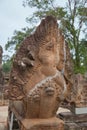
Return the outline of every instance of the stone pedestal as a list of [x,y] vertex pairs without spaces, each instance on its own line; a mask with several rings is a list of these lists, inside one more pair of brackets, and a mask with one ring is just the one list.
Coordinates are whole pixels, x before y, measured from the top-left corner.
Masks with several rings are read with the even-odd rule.
[[19,130],[64,130],[64,122],[62,120],[55,117],[55,118],[41,119],[23,119],[21,122],[21,129]]

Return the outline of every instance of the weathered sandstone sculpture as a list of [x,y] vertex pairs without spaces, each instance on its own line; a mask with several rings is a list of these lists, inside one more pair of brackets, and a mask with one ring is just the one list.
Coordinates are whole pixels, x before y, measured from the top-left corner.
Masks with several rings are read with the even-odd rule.
[[2,55],[3,51],[1,45],[0,47],[0,92],[4,91],[3,90],[4,78],[4,76],[2,70]]
[[[57,22],[55,18],[51,16],[48,16],[44,19],[43,19],[41,23],[37,28],[34,34],[31,35],[24,40],[16,54],[13,63],[13,65],[10,76],[9,88],[10,110],[14,112],[13,109],[22,117],[21,126],[21,130],[27,130],[25,129],[32,130],[38,130],[36,129],[45,130],[54,130],[58,129],[59,130],[63,130],[63,123],[61,120],[55,119],[55,117],[57,110],[60,105],[61,101],[63,100],[65,95],[66,95],[67,87],[65,78],[63,74],[64,73],[66,57],[65,50],[66,49],[65,44],[64,37],[58,28]],[[40,128],[39,127],[39,126],[33,123],[34,121],[39,122]],[[67,85],[69,83],[68,79],[67,81]],[[47,123],[45,122],[49,122],[47,128]],[[34,120],[38,118],[38,121]],[[45,123],[40,123],[40,121]],[[28,126],[26,124],[30,123]]]
[[2,63],[2,56],[3,50],[1,46],[0,47],[0,66]]
[[77,108],[78,106],[79,108],[83,107],[87,107],[87,80],[85,76],[80,74],[77,74],[75,77],[73,89],[73,99]]

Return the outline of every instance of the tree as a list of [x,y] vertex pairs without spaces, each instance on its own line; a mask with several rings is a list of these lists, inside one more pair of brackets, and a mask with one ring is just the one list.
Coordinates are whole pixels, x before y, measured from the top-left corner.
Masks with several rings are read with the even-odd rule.
[[[70,47],[71,53],[73,57],[74,67],[75,72],[78,73],[78,72],[85,73],[83,72],[87,71],[86,62],[87,64],[87,49],[86,45],[87,43],[87,39],[85,39],[85,37],[87,29],[87,6],[86,8],[87,1],[85,0],[68,0],[67,2],[67,6],[65,8],[61,7],[58,7],[56,3],[58,2],[55,0],[25,0],[24,3],[25,7],[27,5],[31,7],[35,7],[37,10],[33,13],[32,17],[28,18],[27,19],[28,22],[36,22],[40,19],[46,16],[47,15],[51,15],[49,14],[56,16],[56,17],[60,23],[60,27],[62,30],[65,36],[66,41],[68,42]],[[80,36],[83,35],[85,36]]]
[[[59,16],[56,18],[60,19],[62,16],[63,18],[66,13],[63,9],[62,7],[58,8],[57,7],[53,10],[51,6],[52,3],[53,5],[53,1],[54,1],[56,0],[51,1],[53,0],[48,1],[50,0],[45,0],[45,4],[44,1],[44,0],[40,3],[36,2],[36,3],[34,3],[34,8],[35,6],[35,4],[38,6],[38,11],[34,11],[36,12],[31,16],[33,17],[27,18],[26,17],[27,22],[29,22],[32,26],[33,24],[33,28],[27,28],[29,27],[24,28],[20,31],[15,30],[13,35],[10,40],[9,38],[8,40],[5,47],[7,51],[8,49],[9,51],[14,49],[15,50],[17,49],[25,37],[29,36],[29,34],[31,34],[34,30],[36,27],[36,25],[39,21],[40,20],[47,15],[51,15],[50,14],[55,16]],[[27,2],[23,2],[24,7],[25,5],[26,3],[27,5]],[[32,2],[31,0],[31,7],[33,7]],[[40,11],[39,9],[40,6]]]
[[[66,41],[68,42],[70,47],[71,53],[73,57],[74,67],[74,69],[76,73],[80,72],[83,73],[86,71],[87,67],[86,68],[87,60],[87,50],[86,52],[87,46],[87,40],[85,34],[86,36],[87,26],[87,9],[86,4],[87,4],[86,0],[67,0],[67,4],[66,7],[59,7],[57,4],[57,0],[24,0],[23,3],[23,4],[25,7],[28,6],[32,8],[35,8],[35,12],[33,13],[31,17],[29,17],[25,20],[28,20],[26,21],[33,25],[34,29],[36,25],[36,23],[37,23],[43,18],[47,15],[51,15],[55,16],[58,20],[59,24],[59,26],[62,30],[65,36]],[[19,46],[19,45],[23,39],[25,37],[31,33],[33,30],[32,28],[30,32],[30,29],[26,28],[28,29],[23,32],[16,31],[16,32],[12,38],[10,39],[12,40],[8,40],[7,48],[8,48],[15,44],[15,47]]]
[[2,66],[3,64],[2,69],[4,73],[6,73],[10,72],[10,71],[12,64],[12,57],[11,59],[8,55],[4,55],[3,58],[3,62]]
[[27,28],[22,28],[22,30],[20,31],[15,30],[13,35],[10,40],[9,38],[5,46],[5,49],[9,51],[11,50],[15,50],[13,51],[17,50],[20,45],[25,37],[26,37],[30,34],[32,34],[30,33],[34,30],[34,26],[33,28],[31,28],[25,27]]
[[72,52],[74,64],[74,68],[76,73],[80,72],[83,73],[86,71],[85,60],[87,63],[87,53],[85,44],[87,44],[87,42],[85,38],[85,36],[81,36],[81,35],[85,35],[87,30],[86,26],[87,18],[87,8],[85,6],[87,2],[86,0],[68,0],[67,7],[68,10],[66,15],[62,20],[62,29],[65,35],[65,37],[70,46],[70,48]]

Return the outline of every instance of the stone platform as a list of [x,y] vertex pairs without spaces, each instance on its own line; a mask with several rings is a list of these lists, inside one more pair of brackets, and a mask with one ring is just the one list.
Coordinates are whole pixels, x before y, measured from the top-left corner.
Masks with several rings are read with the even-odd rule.
[[62,113],[61,113],[57,115],[58,117],[59,118],[63,120],[65,124],[65,130],[87,130],[87,114],[77,114],[77,115],[70,112],[64,112]]

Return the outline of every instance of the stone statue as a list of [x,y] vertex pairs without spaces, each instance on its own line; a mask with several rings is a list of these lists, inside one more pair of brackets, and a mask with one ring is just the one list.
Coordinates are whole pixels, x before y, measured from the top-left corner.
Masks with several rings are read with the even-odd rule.
[[3,50],[1,46],[0,47],[0,91],[2,92],[4,80],[4,76],[2,70],[2,56]]
[[85,107],[87,107],[87,80],[85,76],[81,74],[78,74],[74,76],[74,80],[73,93],[72,91],[73,95],[73,102],[74,102],[76,107],[80,108]]
[[3,50],[1,46],[0,47],[0,71],[2,68],[2,56]]
[[[58,25],[56,19],[52,16],[48,16],[44,19],[43,19],[41,23],[37,28],[34,34],[31,35],[24,40],[16,54],[13,61],[13,66],[10,75],[9,89],[10,109],[14,108],[23,119],[37,119],[40,121],[39,119],[48,119],[52,118],[56,116],[57,109],[59,108],[61,102],[65,97],[67,89],[66,81],[64,75],[63,75],[65,68],[65,62],[66,58],[65,45],[64,37],[61,32],[58,28]],[[62,130],[63,128],[60,129],[59,124],[58,127],[54,128],[53,126],[52,130]],[[22,126],[21,130],[25,130],[24,126],[23,128]],[[34,130],[32,129],[34,128],[30,129],[28,130]],[[46,130],[46,128],[42,129]],[[49,129],[51,129],[50,126]]]

